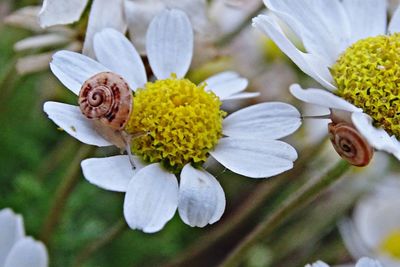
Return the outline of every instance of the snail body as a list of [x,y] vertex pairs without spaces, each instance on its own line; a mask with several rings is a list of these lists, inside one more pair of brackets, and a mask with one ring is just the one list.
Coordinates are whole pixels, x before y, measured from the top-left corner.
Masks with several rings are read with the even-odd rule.
[[126,124],[132,111],[133,101],[132,92],[127,83],[122,77],[114,73],[108,72],[101,72],[88,79],[82,86],[79,95],[79,105],[83,115],[87,117],[88,119],[97,120],[105,126],[121,132]]
[[329,136],[331,141],[336,151],[340,156],[351,164],[355,166],[362,167],[368,165],[372,158],[374,150],[363,136],[351,125],[349,123],[343,122],[335,123],[333,122],[328,124]]

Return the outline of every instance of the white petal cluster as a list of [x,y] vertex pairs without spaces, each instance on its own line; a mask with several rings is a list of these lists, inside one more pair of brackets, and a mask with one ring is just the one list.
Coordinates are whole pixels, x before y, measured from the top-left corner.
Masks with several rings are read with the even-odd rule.
[[[376,260],[364,257],[359,260],[358,261],[354,266],[355,267],[383,267],[381,263]],[[329,265],[321,261],[318,261],[314,263],[310,265],[311,264],[309,264],[304,267],[329,267]],[[354,265],[350,265],[348,266],[352,266]]]
[[400,260],[395,258],[381,248],[383,241],[389,237],[392,233],[400,230],[400,212],[398,208],[400,204],[400,183],[397,176],[389,176],[377,187],[371,193],[359,200],[355,207],[352,218],[343,220],[340,224],[340,231],[345,244],[352,256],[355,258],[374,255],[384,266],[391,267],[396,267],[400,265]]
[[25,235],[23,220],[21,216],[16,214],[8,208],[0,210],[0,267],[48,267],[48,253],[43,243],[36,241],[31,237]]

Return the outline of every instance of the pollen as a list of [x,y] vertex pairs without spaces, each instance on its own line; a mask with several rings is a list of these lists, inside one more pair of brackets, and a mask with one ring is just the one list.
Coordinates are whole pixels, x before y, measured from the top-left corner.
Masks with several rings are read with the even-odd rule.
[[139,132],[147,133],[131,140],[131,151],[151,163],[159,162],[168,169],[174,172],[179,172],[185,164],[190,163],[195,165],[203,163],[207,159],[210,150],[214,148],[222,134],[222,121],[226,113],[220,109],[222,101],[212,92],[205,90],[206,84],[196,85],[187,79],[177,79],[174,74],[168,79],[147,83],[144,87],[136,91],[133,103],[133,111],[125,128],[125,132],[133,134]]
[[385,253],[386,253],[395,258],[400,260],[400,229],[396,231],[395,231],[388,235],[388,237],[384,239],[381,245],[381,250]]
[[400,140],[400,38],[400,34],[394,34],[392,35],[384,35],[363,39],[355,43],[344,52],[331,70],[338,89],[337,94],[359,108],[372,117],[375,126],[384,128],[390,135],[394,135]]

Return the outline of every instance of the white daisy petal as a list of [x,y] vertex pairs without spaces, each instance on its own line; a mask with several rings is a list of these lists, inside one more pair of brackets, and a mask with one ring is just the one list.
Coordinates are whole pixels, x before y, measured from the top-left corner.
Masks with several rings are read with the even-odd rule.
[[108,28],[96,34],[94,38],[94,47],[96,56],[100,63],[101,63],[112,71],[123,77],[128,83],[132,90],[135,90],[140,87],[143,87],[147,80],[145,69],[140,56],[129,40],[121,33],[111,28]]
[[325,263],[321,261],[318,261],[314,263],[310,265],[311,264],[308,264],[304,267],[328,267],[330,266]]
[[262,178],[276,175],[292,168],[293,167],[293,163],[297,158],[297,152],[293,147],[286,143],[274,140],[262,140],[229,137],[221,139],[213,151],[209,152],[213,157],[228,169],[236,173],[253,178]]
[[[134,174],[144,167],[145,165],[138,157],[134,156],[130,159],[128,155],[120,155],[116,156],[102,158],[94,158],[86,159],[81,162],[81,165],[84,176],[89,182],[102,188],[108,190],[120,192],[126,192],[128,185]],[[134,162],[135,168],[131,165],[131,160]]]
[[387,5],[386,1],[378,0],[343,0],[343,5],[347,12],[351,27],[351,44],[359,40],[367,37],[371,37],[387,33],[386,32],[386,23]]
[[297,109],[290,105],[285,103],[275,102],[268,102],[255,105],[239,110],[225,118],[223,122],[223,134],[227,136],[238,137],[268,139],[278,139],[286,136],[297,130],[301,124],[300,114]]
[[4,265],[4,267],[48,267],[48,254],[46,249],[43,243],[34,240],[30,237],[25,237],[17,242],[13,247],[8,256]]
[[290,91],[293,96],[302,101],[324,107],[352,112],[362,112],[362,109],[358,108],[345,100],[331,93],[321,89],[316,89],[312,88],[304,90],[298,84],[294,84],[290,86]]
[[69,1],[61,0],[44,0],[42,8],[39,14],[39,19],[41,27],[46,27],[55,25],[72,23],[78,20],[84,10],[88,0],[67,0]]
[[378,248],[386,237],[391,233],[399,229],[400,225],[400,213],[397,212],[400,204],[400,200],[398,197],[384,198],[378,198],[374,196],[369,196],[369,197],[362,199],[355,208],[354,217],[354,223],[358,232],[359,232],[360,236],[367,246],[371,248]]
[[220,219],[224,211],[226,202],[225,201],[225,194],[219,182],[210,174],[204,170],[195,169],[190,164],[186,164],[181,173],[178,209],[180,216],[185,223],[193,227],[203,227],[208,224],[212,224]]
[[253,26],[268,35],[287,56],[305,73],[313,78],[326,88],[330,90],[336,90],[336,87],[332,83],[332,77],[329,72],[328,66],[328,62],[325,62],[316,55],[307,54],[302,52],[294,46],[291,42],[285,35],[280,28],[280,27],[273,19],[268,16],[260,15],[253,19]]
[[388,134],[384,129],[374,127],[371,122],[373,122],[371,117],[364,113],[352,113],[352,121],[355,126],[360,133],[364,136],[371,146],[378,150],[382,150],[394,154],[400,161],[400,147]]
[[234,72],[228,71],[227,72],[223,72],[215,75],[211,77],[204,81],[207,84],[206,89],[211,91],[215,93],[221,100],[225,100],[227,98],[245,90],[248,85],[248,80],[244,78],[240,77],[240,75]]
[[223,99],[222,99],[223,101],[236,100],[246,99],[253,98],[257,97],[261,95],[259,92],[247,92],[243,93],[240,93],[232,95],[233,96],[226,97]]
[[87,144],[101,147],[113,145],[106,140],[100,135],[95,131],[90,120],[83,116],[81,112],[79,107],[62,103],[54,102],[46,102],[44,105],[44,111],[48,114],[49,118],[61,128],[69,134],[80,141]]
[[145,167],[138,172],[130,181],[125,197],[124,206],[124,212],[125,218],[129,226],[133,229],[138,229],[148,233],[153,233],[161,230],[164,226],[174,215],[178,204],[178,183],[175,176],[162,168],[160,164],[156,163]]
[[371,253],[370,249],[366,246],[356,228],[354,225],[353,221],[347,218],[341,221],[338,225],[339,230],[344,243],[347,249],[353,257],[354,258],[359,258],[366,255],[370,255]]
[[88,56],[94,58],[93,44],[94,42],[93,38],[95,34],[103,29],[108,28],[113,28],[118,31],[125,32],[127,27],[125,20],[125,16],[123,10],[124,6],[123,5],[124,0],[94,0],[91,6],[90,14],[84,42],[83,47],[83,53]]
[[274,13],[287,23],[296,33],[301,39],[307,51],[313,54],[317,54],[325,59],[332,65],[337,59],[339,55],[348,45],[349,33],[349,25],[345,11],[339,0],[334,0],[329,1],[323,0],[316,0],[312,1],[304,0],[264,0],[265,5]]
[[393,154],[399,161],[400,159],[400,140],[399,142],[395,136],[392,136],[391,138],[394,144],[395,150],[394,149]]
[[50,63],[50,67],[52,71],[57,77],[66,87],[77,95],[78,95],[82,85],[88,79],[96,74],[110,70],[99,63],[92,59],[88,57],[78,53],[67,51],[61,51],[54,54],[52,62]]
[[398,32],[400,32],[400,6],[398,6],[393,15],[390,21],[390,23],[388,27],[388,33],[391,34]]
[[170,77],[171,73],[175,73],[179,79],[180,78],[184,77],[190,67],[193,51],[193,32],[191,24],[186,14],[179,10],[166,10],[153,19],[148,29],[146,39],[146,46],[149,62],[155,75],[159,79],[165,79]]
[[14,213],[9,209],[8,208],[0,210],[0,235],[1,239],[0,246],[0,266],[4,266],[5,261],[7,256],[11,250],[14,244],[24,237],[25,233],[24,229],[23,220],[21,216]]
[[355,266],[356,267],[382,267],[382,265],[379,261],[364,257],[359,260]]

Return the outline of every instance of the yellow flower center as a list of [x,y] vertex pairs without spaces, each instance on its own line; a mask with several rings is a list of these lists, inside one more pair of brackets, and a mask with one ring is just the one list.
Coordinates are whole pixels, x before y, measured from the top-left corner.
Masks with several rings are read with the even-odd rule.
[[400,51],[400,34],[392,34],[394,35],[371,37],[358,41],[346,50],[333,67],[331,71],[338,88],[337,94],[361,109],[373,118],[375,126],[382,127],[390,134],[400,138]]
[[400,229],[393,232],[386,237],[386,239],[384,239],[381,245],[381,250],[386,253],[387,253],[391,256],[399,260],[400,260]]
[[154,82],[148,82],[145,87],[136,91],[133,103],[133,111],[127,124],[125,131],[132,134],[144,131],[148,134],[132,139],[131,148],[134,154],[141,156],[146,161],[151,163],[160,162],[171,171],[179,172],[186,163],[201,164],[207,159],[209,151],[214,148],[222,134],[222,120],[226,113],[220,110],[221,102],[214,93],[205,90],[205,84],[197,86],[187,79],[177,79],[173,74],[171,78]]

